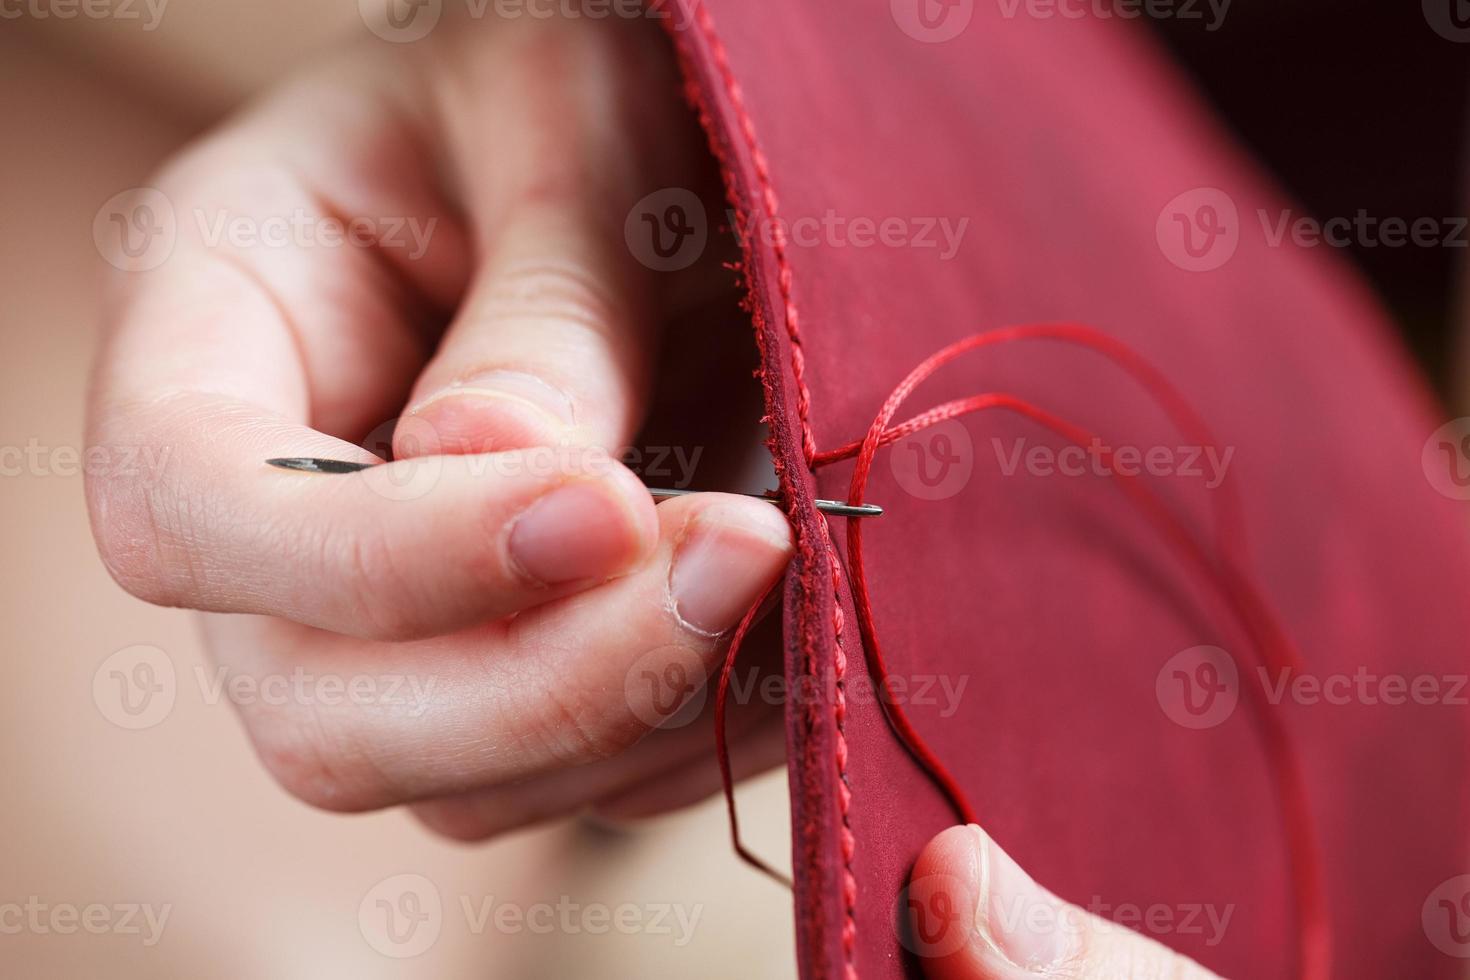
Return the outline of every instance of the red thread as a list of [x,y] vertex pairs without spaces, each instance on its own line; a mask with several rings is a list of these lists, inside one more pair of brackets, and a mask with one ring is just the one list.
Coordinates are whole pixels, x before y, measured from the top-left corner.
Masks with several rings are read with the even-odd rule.
[[[778,223],[779,203],[770,174],[769,163],[757,139],[754,121],[743,98],[743,91],[730,64],[727,51],[703,0],[693,0],[696,28],[704,38],[731,103],[759,185],[761,202],[774,229],[772,248],[777,269],[777,285],[784,309],[784,326],[788,339],[803,457],[810,468],[817,453],[810,417],[811,394],[806,381],[806,364],[784,228]],[[844,920],[842,938],[845,980],[859,980],[855,964],[857,888],[852,869],[855,846],[849,820],[851,794],[848,782],[846,740],[843,732],[845,701],[836,716],[836,750],[842,842]],[[754,610],[733,636],[722,673],[722,683],[716,706],[716,740],[735,849],[745,860],[778,879],[782,877],[745,850],[739,838],[724,726],[724,704],[728,691],[728,679],[740,646],[755,616]],[[842,650],[841,598],[834,599],[834,626],[838,662],[833,665],[838,684],[845,675],[845,655]],[[700,112],[717,155],[721,157],[707,108]],[[740,207],[730,167],[726,164],[726,181],[733,205]],[[803,541],[799,523],[794,530],[803,555],[814,555],[812,544]],[[751,242],[741,243],[748,260],[754,262]],[[840,585],[833,555],[834,588]],[[699,93],[691,89],[696,101],[703,101]],[[777,472],[784,471],[778,458]]]
[[783,884],[790,886],[791,880],[747,849],[741,841],[734,797],[731,763],[726,740],[726,714],[731,676],[739,649],[767,601],[779,586],[779,581],[768,587],[759,599],[743,617],[732,636],[727,654],[719,676],[714,706],[714,722],[716,737],[716,754],[727,804],[727,811],[733,846],[738,855],[749,864]]
[[850,814],[852,795],[847,771],[848,749],[845,736],[846,708],[845,688],[847,661],[843,638],[845,624],[841,598],[841,572],[835,548],[829,548],[833,595],[835,647],[834,666],[834,705],[836,760],[838,773],[839,810],[841,825],[839,831],[843,870],[844,922],[842,936],[847,980],[855,980],[857,973],[853,962],[856,949],[856,927],[857,883],[852,868],[856,847],[856,838],[851,829]]
[[[1104,356],[1135,379],[1160,405],[1180,431],[1203,446],[1218,449],[1218,440],[1193,407],[1163,374],[1129,347],[1107,334],[1082,324],[1057,322],[1003,327],[968,337],[934,354],[911,373],[912,384],[907,378],[889,397],[901,403],[918,383],[940,367],[966,353],[983,347],[1021,340],[1054,340],[1086,348]],[[1232,484],[1225,482],[1218,489],[1219,506],[1216,512],[1216,532],[1221,549],[1242,548],[1244,538],[1242,506]],[[885,431],[880,445],[888,445],[934,423],[924,414]],[[817,454],[812,463],[817,467],[857,455],[862,445],[860,441]]]
[[[706,41],[728,95],[755,172],[761,203],[777,231],[771,239],[789,344],[804,459],[813,468],[856,454],[853,502],[860,501],[861,485],[856,479],[859,469],[865,478],[877,448],[945,419],[996,406],[1026,413],[1067,438],[1090,437],[1087,431],[1013,398],[1007,404],[992,400],[1009,396],[985,396],[953,402],[887,430],[885,424],[919,379],[911,374],[907,390],[896,390],[884,407],[893,409],[862,443],[826,454],[817,453],[810,417],[810,394],[786,240],[777,221],[779,206],[766,157],[757,140],[754,122],[705,3],[695,3],[695,24]],[[1284,728],[1268,705],[1256,704],[1286,812],[1303,938],[1299,955],[1302,977],[1325,977],[1330,952],[1315,837],[1301,773]],[[1229,491],[1222,495],[1216,517],[1222,565],[1214,565],[1186,530],[1148,490],[1130,479],[1120,482],[1133,502],[1179,547],[1189,555],[1226,598],[1267,660],[1295,662],[1296,654],[1270,609],[1230,558],[1231,549],[1243,553],[1239,506]],[[1205,433],[1201,444],[1214,444],[1196,415],[1153,368],[1111,337],[1073,325],[1039,325],[998,331],[952,345],[916,370],[920,378],[966,351],[1001,340],[1048,336],[1093,347],[1136,376],[1161,402],[1183,431]],[[851,798],[846,769],[845,701],[840,694],[834,698],[842,837],[845,977],[854,980],[856,886],[851,864],[855,845],[848,822]],[[743,857],[770,873],[770,869],[740,846],[723,724],[729,672],[750,624],[746,621],[731,642],[717,705],[717,747],[736,846]],[[880,684],[888,685],[886,670],[877,647],[865,582],[861,577],[861,532],[858,522],[849,522],[850,559],[854,559],[855,598],[867,651]],[[898,709],[885,715],[908,747],[964,813],[969,808],[958,786]],[[845,678],[846,656],[841,647],[841,602],[833,610],[837,647],[834,677]],[[834,557],[834,586],[841,589]]]
[[[1033,420],[1073,443],[1086,447],[1097,438],[1089,431],[1009,394],[991,393],[954,400],[891,427],[892,418],[915,388],[938,369],[973,349],[1008,340],[1043,338],[1076,343],[1102,353],[1137,379],[1182,429],[1210,447],[1216,442],[1196,413],[1160,373],[1125,345],[1098,331],[1077,324],[1044,324],[1008,328],[966,338],[937,352],[914,369],[888,398],[862,441],[810,457],[814,467],[856,457],[848,502],[860,505],[877,449],[942,421],[978,411],[1002,408]],[[1237,540],[1242,513],[1234,493],[1226,493],[1216,514],[1222,553],[1217,564],[1170,509],[1138,478],[1111,468],[1111,451],[1104,449],[1101,458],[1130,501],[1225,599],[1263,661],[1276,668],[1300,665],[1299,656],[1273,611],[1226,549]],[[1298,951],[1299,976],[1313,980],[1329,975],[1330,933],[1321,878],[1320,855],[1302,770],[1283,722],[1258,690],[1249,688],[1281,799],[1301,936]],[[837,631],[835,715],[838,721],[839,792],[843,818],[844,896],[847,914],[843,937],[850,978],[855,977],[848,940],[853,940],[856,887],[850,864],[854,844],[848,821],[850,794],[846,777],[847,746],[842,731],[846,710],[841,678],[845,676],[846,656],[841,646],[841,601],[835,613]],[[879,697],[887,722],[964,822],[976,822],[974,812],[958,782],[918,734],[895,698]],[[862,520],[849,520],[848,537],[854,603],[871,672],[885,695],[889,694],[889,674],[877,636],[862,554]],[[716,748],[738,853],[770,873],[739,844],[725,738],[723,706],[729,674],[749,624],[742,623],[728,650],[716,703]],[[832,565],[834,590],[840,594],[840,576],[834,556]]]

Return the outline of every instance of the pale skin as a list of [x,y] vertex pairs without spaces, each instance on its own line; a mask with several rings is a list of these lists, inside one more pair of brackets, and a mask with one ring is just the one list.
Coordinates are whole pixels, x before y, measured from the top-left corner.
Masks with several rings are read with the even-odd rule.
[[[939,980],[1022,980],[1029,977],[1051,977],[1072,980],[1209,980],[1217,975],[1148,937],[1112,923],[1059,898],[1030,877],[980,827],[956,826],[938,834],[923,850],[914,867],[906,900],[930,912],[927,934],[914,931],[911,946],[929,977]],[[943,929],[937,928],[936,909],[945,913]]]
[[[430,705],[242,704],[243,723],[265,767],[292,794],[322,808],[351,812],[406,804],[432,830],[472,841],[588,807],[613,815],[639,815],[687,803],[714,789],[706,726],[654,733],[629,674],[681,665],[713,670],[732,627],[783,570],[793,551],[789,526],[776,506],[710,492],[654,504],[635,475],[606,454],[630,443],[646,418],[659,348],[669,325],[731,296],[735,285],[714,251],[683,273],[656,272],[629,253],[623,223],[637,200],[664,187],[687,187],[718,200],[718,178],[680,92],[670,50],[651,23],[489,18],[441,25],[424,42],[358,49],[310,71],[195,144],[150,180],[179,215],[175,251],[157,268],[121,275],[109,301],[105,345],[91,387],[87,439],[93,448],[144,447],[169,460],[157,473],[90,477],[86,491],[99,549],[112,576],[141,599],[211,612],[205,629],[213,658],[238,675],[349,673],[433,680]],[[1055,969],[1017,966],[981,927],[959,952],[926,961],[932,977],[1210,977],[1148,939],[1081,919]],[[295,240],[264,248],[210,238],[220,219],[256,222],[302,213],[310,219],[413,216],[426,235],[330,249]],[[979,830],[956,827],[933,840],[914,871],[973,883],[969,909],[995,884]],[[266,458],[310,456],[371,463],[360,442],[398,416],[393,463],[361,475],[326,477],[272,470]],[[738,769],[748,772],[780,759],[780,726],[758,721],[739,732]],[[718,384],[688,365],[691,384]]]

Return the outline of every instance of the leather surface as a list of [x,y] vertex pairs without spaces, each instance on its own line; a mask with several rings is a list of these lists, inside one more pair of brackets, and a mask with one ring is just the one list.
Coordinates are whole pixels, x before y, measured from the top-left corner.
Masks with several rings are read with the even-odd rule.
[[[784,265],[766,235],[747,239],[747,265],[779,466],[801,541],[785,601],[791,689],[818,692],[788,706],[798,943],[806,978],[918,976],[894,929],[902,886],[918,849],[954,818],[890,733],[870,692],[845,581],[834,596],[829,537],[810,496],[845,497],[849,463],[812,475],[804,465],[787,317],[798,310],[815,445],[824,450],[861,437],[893,385],[935,348],[979,329],[1048,319],[1082,320],[1123,339],[1165,371],[1233,452],[1226,475],[1244,498],[1249,537],[1237,544],[1316,676],[1451,677],[1465,673],[1470,584],[1463,510],[1431,488],[1420,451],[1439,423],[1371,297],[1333,250],[1272,243],[1257,211],[1274,218],[1291,205],[1223,135],[1134,23],[1025,16],[1026,5],[960,2],[949,10],[971,20],[952,40],[929,42],[909,0],[812,0],[781,5],[701,0],[716,36],[696,26],[692,2],[680,6],[688,27],[674,32],[745,224],[770,220],[771,191],[784,220],[898,220],[912,239],[930,221],[966,222],[958,249],[856,243],[850,227],[787,243]],[[1202,644],[1227,650],[1246,684],[1258,683],[1250,647],[1221,604],[1103,478],[1004,472],[1014,449],[1062,445],[1023,419],[982,414],[882,451],[868,496],[889,510],[867,528],[866,550],[876,621],[915,724],[965,785],[988,831],[1039,880],[1070,900],[1116,915],[1159,906],[1173,921],[1154,936],[1227,976],[1286,977],[1293,973],[1292,908],[1280,815],[1261,741],[1244,704],[1212,728],[1186,728],[1168,692],[1170,658]],[[1281,707],[1301,749],[1326,860],[1337,977],[1452,977],[1461,965],[1429,942],[1420,913],[1433,888],[1470,868],[1465,791],[1467,708],[1448,704],[1296,704]],[[1011,391],[1104,434],[1113,446],[1180,448],[1185,441],[1127,377],[1089,353],[1040,344],[990,349],[921,387],[913,411],[980,390]],[[1202,476],[1158,477],[1157,490],[1204,529],[1213,493]],[[840,733],[831,705],[838,597],[845,623],[847,712]],[[846,742],[852,858],[844,857],[838,735]],[[1236,209],[1215,245],[1199,223],[1222,198]],[[851,924],[843,885],[848,868],[856,886]],[[1203,923],[1209,909],[1230,919],[1222,932]]]

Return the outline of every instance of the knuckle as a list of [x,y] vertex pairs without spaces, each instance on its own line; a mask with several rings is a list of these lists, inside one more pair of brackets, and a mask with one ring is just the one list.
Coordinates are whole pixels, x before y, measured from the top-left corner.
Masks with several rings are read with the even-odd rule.
[[340,569],[351,610],[365,625],[364,634],[376,639],[398,641],[418,638],[426,632],[426,624],[409,580],[401,573],[389,540],[379,527],[372,526],[338,536],[328,535],[322,543],[325,549],[339,552],[322,558],[324,569]]
[[574,348],[604,344],[627,315],[611,288],[586,268],[569,262],[518,263],[499,271],[488,288],[482,314],[491,321],[507,320],[522,321],[533,319],[558,328],[561,336],[550,338],[558,344]]
[[91,406],[100,421],[89,434],[87,454],[107,463],[85,470],[85,492],[94,538],[105,567],[117,583],[136,597],[160,605],[228,609],[234,595],[227,583],[219,548],[208,545],[218,531],[241,523],[241,515],[226,513],[228,495],[218,493],[208,472],[193,467],[187,477],[177,459],[217,422],[230,420],[209,399],[175,392],[145,405],[132,403]]
[[1062,975],[1080,980],[1095,977],[1127,976],[1139,980],[1188,980],[1209,975],[1200,971],[1191,961],[1169,949],[1151,938],[1104,919],[1094,919],[1083,932],[1084,938],[1081,947]]
[[245,724],[253,747],[267,772],[290,795],[313,807],[331,812],[351,813],[381,807],[394,801],[371,765],[331,736],[317,712],[297,710],[245,711]]
[[433,832],[450,840],[465,843],[474,843],[485,840],[511,828],[509,823],[484,816],[479,806],[466,801],[454,799],[428,801],[413,807],[414,814],[424,826]]
[[197,509],[166,491],[130,477],[88,478],[86,492],[95,543],[104,566],[116,583],[133,596],[150,603],[168,606],[188,605],[203,574],[197,556],[190,547],[189,517]]
[[564,676],[558,675],[542,683],[537,701],[540,707],[531,713],[529,736],[537,741],[555,764],[567,767],[584,765],[613,757],[632,746],[648,732],[627,707],[621,697],[609,698],[605,692],[585,690],[573,680],[570,684]]
[[129,593],[145,601],[160,602],[163,597],[159,589],[155,572],[159,565],[157,558],[156,532],[147,519],[147,508],[138,507],[133,495],[114,484],[101,484],[89,480],[87,496],[95,543],[104,566],[116,583]]

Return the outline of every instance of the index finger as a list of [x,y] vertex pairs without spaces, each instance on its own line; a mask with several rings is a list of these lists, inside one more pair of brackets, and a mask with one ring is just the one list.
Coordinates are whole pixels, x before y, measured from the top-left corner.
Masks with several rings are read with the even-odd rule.
[[356,635],[394,638],[439,633],[575,591],[636,566],[652,549],[657,528],[652,504],[634,477],[620,466],[563,458],[536,466],[522,456],[445,461],[418,495],[406,495],[392,481],[405,478],[402,465],[358,477],[309,479],[263,466],[269,457],[314,455],[368,461],[373,458],[341,436],[357,437],[400,405],[426,347],[416,318],[436,295],[447,302],[462,279],[464,242],[422,161],[366,157],[389,172],[349,172],[332,189],[364,216],[413,215],[447,229],[418,255],[386,254],[382,243],[327,249],[296,239],[240,243],[229,228],[263,229],[284,216],[318,229],[338,214],[311,179],[326,159],[380,144],[397,146],[402,115],[362,93],[376,90],[330,78],[308,85],[205,144],[159,178],[158,191],[174,212],[177,240],[166,261],[129,275],[116,299],[89,401],[89,445],[145,447],[167,463],[159,470],[89,477],[88,496],[96,537],[110,572],[132,592],[152,601],[215,610],[266,613]]

